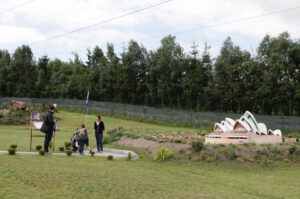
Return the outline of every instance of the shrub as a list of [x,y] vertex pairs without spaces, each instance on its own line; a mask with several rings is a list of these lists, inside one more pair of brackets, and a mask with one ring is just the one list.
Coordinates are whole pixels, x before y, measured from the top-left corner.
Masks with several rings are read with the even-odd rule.
[[65,142],[64,143],[65,148],[67,148],[71,146],[71,143],[67,141]]
[[109,160],[113,160],[114,157],[112,155],[108,155],[110,156],[107,156],[108,161]]
[[227,149],[226,153],[226,157],[230,160],[234,160],[236,157],[235,150],[231,147]]
[[10,148],[12,148],[16,149],[17,148],[17,144],[12,144],[11,143]]
[[250,143],[243,143],[243,146],[248,147],[250,146]]
[[281,153],[280,149],[276,146],[274,146],[271,150],[273,154],[281,154]]
[[91,151],[90,155],[92,156],[90,157],[94,157],[95,153],[94,151]]
[[282,160],[284,161],[282,162],[286,163],[290,163],[291,161],[291,160],[286,158]]
[[261,164],[263,167],[267,167],[268,165],[268,160],[267,156],[264,156],[261,161]]
[[192,152],[190,151],[186,151],[186,156],[187,154],[188,159],[192,159]]
[[163,147],[156,152],[155,160],[159,160],[163,161],[168,160],[174,157],[174,153],[170,150],[164,147]]
[[180,154],[184,154],[185,152],[185,150],[184,149],[180,149],[179,152]]
[[66,152],[67,156],[71,156],[72,154],[72,150],[68,149],[70,150],[66,150]]
[[236,160],[241,163],[244,163],[245,161],[242,157],[238,157]]
[[9,148],[8,151],[9,155],[15,155],[16,153],[16,148]]
[[214,159],[211,157],[207,157],[206,160],[206,162],[213,162]]
[[219,158],[219,152],[217,151],[215,151],[214,156],[215,160],[218,160]]
[[128,154],[128,160],[131,160],[132,158],[132,153],[130,151]]
[[200,159],[203,161],[206,160],[206,155],[205,151],[201,151],[200,155]]
[[44,156],[45,154],[44,150],[41,150],[40,148],[39,153],[41,156]]
[[192,160],[193,161],[197,161],[200,160],[196,157],[192,157],[191,161]]
[[204,147],[204,145],[202,141],[198,140],[193,140],[191,143],[193,151],[198,152],[200,152]]
[[37,152],[38,151],[42,149],[42,146],[41,145],[37,145],[36,148]]
[[291,155],[295,153],[296,151],[296,146],[292,146],[288,148],[289,154]]
[[182,143],[185,142],[181,139],[175,139],[174,142],[177,143]]
[[62,153],[63,152],[65,148],[63,147],[59,147],[59,149]]
[[225,147],[227,145],[223,144],[219,144],[220,147]]
[[258,155],[267,155],[267,152],[263,150],[259,149],[257,149],[256,152]]

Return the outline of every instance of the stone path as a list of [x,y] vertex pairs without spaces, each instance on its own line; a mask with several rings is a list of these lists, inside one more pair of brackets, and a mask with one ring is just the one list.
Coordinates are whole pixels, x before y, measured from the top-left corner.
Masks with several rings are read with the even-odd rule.
[[[139,158],[137,157],[139,156],[135,153],[131,151],[126,150],[114,149],[108,148],[104,148],[104,149],[103,153],[95,153],[95,157],[106,157],[110,155],[111,155],[115,158],[126,158],[128,157],[128,153],[131,152],[131,155],[133,159]],[[39,153],[37,152],[27,152],[17,151],[16,154],[19,155],[39,155]],[[63,153],[52,153],[53,156],[66,156],[66,153],[62,152]],[[87,150],[84,151],[84,156],[90,156],[89,151]],[[73,156],[81,157],[78,152],[74,152],[76,153],[72,153],[72,157]],[[0,149],[0,155],[3,154],[8,154],[8,151],[1,151]],[[95,151],[97,150],[92,150]]]

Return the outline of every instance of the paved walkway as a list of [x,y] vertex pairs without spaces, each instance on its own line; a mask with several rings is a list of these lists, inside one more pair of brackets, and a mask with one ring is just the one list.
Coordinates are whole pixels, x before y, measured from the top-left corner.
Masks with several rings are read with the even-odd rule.
[[[126,150],[114,149],[108,148],[104,148],[104,149],[103,153],[95,153],[95,157],[106,157],[110,155],[111,155],[115,158],[126,158],[128,157],[128,153],[131,152],[132,158],[134,159],[138,158],[138,155],[135,153],[131,151]],[[16,154],[19,155],[39,155],[39,153],[37,152],[27,152],[17,151]],[[63,153],[52,153],[52,155],[57,156],[66,156],[66,153],[62,152]],[[87,150],[85,150],[84,153],[85,156],[90,156],[89,151]],[[0,154],[8,154],[8,151],[1,151],[0,149]],[[72,153],[72,156],[80,156],[78,152],[74,152],[76,153]],[[94,151],[96,151],[95,149]]]

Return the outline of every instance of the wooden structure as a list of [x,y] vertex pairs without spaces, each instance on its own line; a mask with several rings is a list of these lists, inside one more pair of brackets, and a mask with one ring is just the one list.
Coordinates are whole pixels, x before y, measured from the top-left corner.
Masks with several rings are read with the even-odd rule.
[[[31,111],[30,122],[30,151],[32,148],[32,138],[35,137],[45,137],[45,135],[33,135],[33,129],[40,130],[41,127],[43,122],[41,118],[41,113],[32,113]],[[55,130],[53,133],[52,151],[54,151],[55,147]]]

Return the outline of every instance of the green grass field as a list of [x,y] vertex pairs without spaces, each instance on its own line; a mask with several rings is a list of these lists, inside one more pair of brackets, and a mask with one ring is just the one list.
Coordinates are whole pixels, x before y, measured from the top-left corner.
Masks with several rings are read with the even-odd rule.
[[[73,157],[0,155],[0,198],[118,198],[198,198],[247,198],[251,199],[260,198],[277,198],[298,199],[300,194],[300,165],[295,163],[277,165],[263,168],[259,165],[246,165],[238,163],[226,163],[184,162],[177,160],[166,162],[157,162],[142,154],[142,158],[134,161],[120,160],[110,161],[104,158],[94,157]],[[18,150],[29,150],[29,126],[0,126],[0,150],[6,150],[12,142],[18,144]],[[154,131],[167,133],[177,131],[194,131],[195,129],[171,127],[118,119],[105,116],[103,120],[108,130],[121,126],[125,128],[136,128],[143,132],[147,129],[154,129]],[[57,134],[57,147],[63,145],[63,142],[68,140],[74,129],[84,121],[84,114],[62,111],[56,115],[61,119],[58,124],[61,129]],[[33,146],[44,143],[42,138],[35,138]],[[92,128],[94,116],[89,116],[88,130]]]

